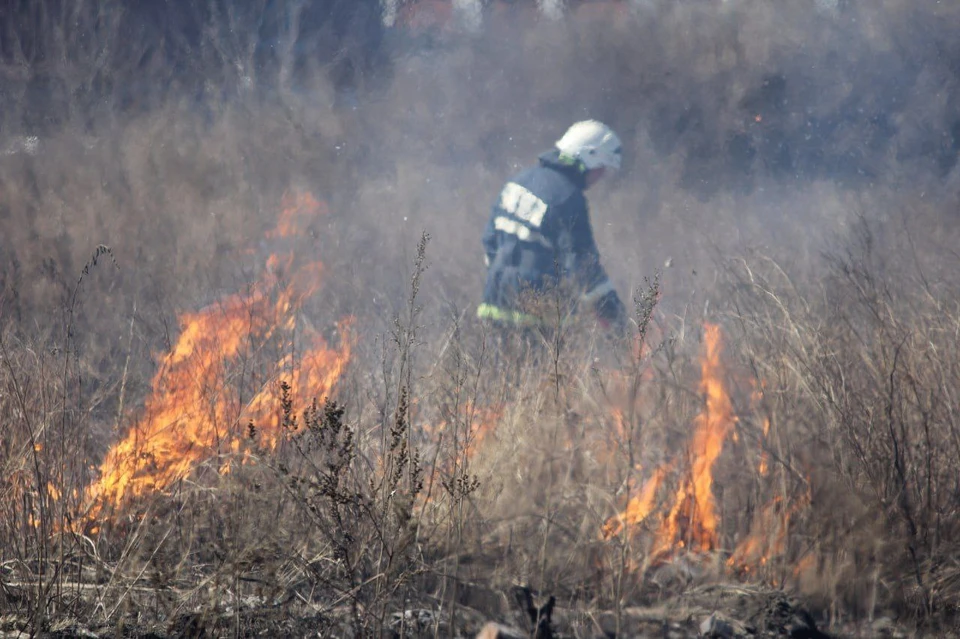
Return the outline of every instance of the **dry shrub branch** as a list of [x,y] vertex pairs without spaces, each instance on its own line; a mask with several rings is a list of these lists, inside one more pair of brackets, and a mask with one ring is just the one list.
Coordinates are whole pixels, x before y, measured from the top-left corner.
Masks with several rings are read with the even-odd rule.
[[[613,611],[615,633],[625,632],[629,609],[730,581],[756,582],[801,593],[833,623],[894,615],[946,629],[956,611],[960,358],[956,213],[957,9],[892,0],[872,3],[644,2],[610,22],[599,8],[557,24],[493,23],[486,35],[392,33],[394,81],[376,85],[372,71],[344,98],[332,69],[296,58],[301,35],[275,21],[270,61],[257,63],[263,43],[247,26],[267,4],[183,3],[157,23],[179,37],[126,37],[136,17],[109,1],[68,3],[49,0],[0,12],[0,224],[0,415],[0,610],[0,617],[37,634],[68,618],[111,632],[254,634],[282,628],[362,636],[426,629],[441,636],[476,614],[529,625],[502,596],[518,583],[556,598],[556,609],[586,628],[604,611]],[[624,136],[627,166],[609,189],[589,192],[605,264],[622,292],[639,285],[634,344],[617,348],[546,295],[550,326],[524,335],[499,334],[471,319],[482,281],[479,235],[492,196],[515,164],[528,161],[574,118],[604,117]],[[148,490],[95,510],[88,498],[120,441],[131,445],[120,467]],[[274,234],[288,192],[311,204],[292,236]],[[148,448],[154,432],[184,433],[202,422],[205,440],[176,437],[164,449]],[[168,363],[205,361],[174,385]],[[303,272],[271,256],[288,254],[317,267]],[[147,417],[161,413],[156,431],[141,428]],[[339,357],[322,368],[318,353]]]

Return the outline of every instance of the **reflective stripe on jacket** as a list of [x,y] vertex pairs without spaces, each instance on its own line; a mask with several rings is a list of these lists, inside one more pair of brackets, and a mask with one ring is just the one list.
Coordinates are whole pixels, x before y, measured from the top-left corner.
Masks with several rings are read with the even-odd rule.
[[519,297],[523,291],[541,292],[558,281],[583,297],[576,301],[593,305],[614,290],[601,263],[591,227],[585,193],[584,171],[578,162],[565,160],[556,150],[541,155],[538,165],[527,169],[513,178],[505,185],[495,203],[483,236],[483,243],[488,269],[482,305],[478,310],[478,318],[490,319],[494,308],[505,317],[514,312],[527,318],[533,317],[519,309]]

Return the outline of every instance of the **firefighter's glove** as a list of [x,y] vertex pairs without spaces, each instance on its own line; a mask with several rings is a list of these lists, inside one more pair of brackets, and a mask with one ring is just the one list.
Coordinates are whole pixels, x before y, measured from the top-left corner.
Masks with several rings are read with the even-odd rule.
[[603,328],[618,336],[626,336],[628,328],[628,319],[626,309],[616,292],[611,290],[598,299],[595,305],[596,314],[600,324]]

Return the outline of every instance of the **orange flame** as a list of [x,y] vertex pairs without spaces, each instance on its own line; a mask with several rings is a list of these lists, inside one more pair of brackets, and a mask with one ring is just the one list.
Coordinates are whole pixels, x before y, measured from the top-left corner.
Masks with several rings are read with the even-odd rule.
[[674,505],[661,527],[654,553],[664,552],[677,546],[703,551],[714,550],[718,544],[717,526],[719,522],[712,491],[713,478],[712,469],[737,421],[731,401],[723,382],[720,355],[722,349],[719,325],[706,324],[704,336],[706,351],[701,362],[701,389],[706,397],[705,408],[695,420],[695,431],[689,447],[691,466],[690,474],[682,480],[678,488]]
[[[766,476],[769,470],[768,454],[765,448],[761,452],[761,457],[758,466],[758,473],[762,476]],[[763,444],[765,445],[769,434],[770,426],[770,421],[769,417],[765,417],[763,421],[762,434],[763,432]]]
[[759,515],[755,520],[750,533],[737,547],[726,563],[728,567],[741,574],[750,574],[767,565],[770,560],[784,555],[787,550],[787,537],[791,518],[811,503],[811,495],[808,483],[808,492],[787,507],[780,495],[776,497],[760,511]]
[[[322,337],[310,330],[306,350],[295,357],[291,334],[297,326],[297,310],[319,287],[322,266],[318,261],[295,267],[293,251],[269,256],[266,275],[245,293],[232,294],[219,303],[180,316],[181,334],[171,351],[164,356],[152,381],[152,392],[145,404],[143,415],[124,438],[112,447],[100,467],[100,480],[87,488],[85,502],[90,507],[85,521],[92,521],[107,507],[118,508],[133,498],[161,491],[189,475],[201,462],[241,452],[245,424],[253,423],[261,445],[272,450],[281,436],[279,379],[285,379],[293,390],[295,412],[304,409],[314,397],[329,394],[350,358],[350,338],[344,337],[340,350],[329,347]],[[296,236],[305,222],[324,212],[323,206],[308,193],[284,198],[284,209],[276,229],[268,234],[269,239]],[[236,364],[264,351],[255,350],[270,339],[278,343],[281,355],[274,366],[252,374]],[[244,397],[241,388],[255,387],[251,397]],[[229,469],[229,461],[219,466],[222,473]],[[346,334],[349,320],[339,327]]]
[[[720,361],[721,347],[721,335],[719,326],[707,323],[705,327],[705,351],[701,363],[701,389],[705,396],[705,407],[695,420],[695,429],[688,448],[691,472],[680,481],[672,506],[661,521],[654,546],[653,555],[660,555],[678,548],[687,548],[699,551],[708,551],[717,548],[719,519],[712,492],[713,477],[712,469],[723,448],[724,441],[732,432],[737,421],[730,398],[723,383],[723,369]],[[645,483],[638,494],[631,498],[623,512],[607,521],[602,530],[604,539],[619,534],[627,527],[635,525],[649,517],[656,507],[656,495],[670,467],[664,466],[657,470]]]
[[627,527],[635,526],[641,523],[649,516],[656,506],[655,501],[657,492],[666,474],[666,468],[658,468],[650,478],[645,482],[637,496],[630,499],[624,512],[606,522],[602,530],[603,537],[607,539],[619,535]]
[[[766,476],[769,471],[769,456],[767,450],[767,446],[771,425],[771,418],[769,414],[765,414],[762,419],[762,435],[760,439],[760,457],[757,467],[758,473],[762,476]],[[754,411],[763,410],[762,404],[764,397],[764,393],[767,385],[765,380],[759,382],[755,379],[750,381],[753,388],[751,395],[751,406]]]
[[[662,507],[657,504],[657,494],[674,462],[661,466],[629,501],[624,511],[606,522],[602,529],[602,538],[609,539],[650,518],[658,511],[662,512],[651,554],[651,558],[660,559],[680,548],[703,553],[719,548],[719,517],[713,495],[713,467],[722,452],[726,439],[732,436],[738,420],[723,381],[724,373],[720,360],[721,338],[719,326],[705,323],[705,351],[701,361],[701,390],[705,397],[705,406],[695,421],[695,429],[688,446],[689,474],[681,479],[672,500]],[[811,483],[807,478],[807,493],[789,503],[780,495],[757,512],[748,535],[742,540],[725,564],[735,573],[741,575],[758,574],[772,559],[786,555],[789,527],[792,519],[812,502]],[[762,422],[762,442],[764,446],[757,469],[760,476],[766,476],[770,471],[765,445],[771,426],[770,416],[765,416]],[[761,398],[765,383],[755,383],[752,404],[755,409]],[[801,563],[803,571],[816,562],[808,555]],[[620,412],[615,410],[616,423],[620,422]]]
[[[486,407],[477,407],[469,402],[464,409],[462,418],[457,417],[458,426],[462,425],[464,430],[460,434],[461,439],[460,444],[461,450],[455,461],[458,464],[473,458],[486,439],[496,428],[502,414],[500,410]],[[436,425],[423,425],[424,432],[437,442],[441,436],[451,426],[448,420],[442,420]]]

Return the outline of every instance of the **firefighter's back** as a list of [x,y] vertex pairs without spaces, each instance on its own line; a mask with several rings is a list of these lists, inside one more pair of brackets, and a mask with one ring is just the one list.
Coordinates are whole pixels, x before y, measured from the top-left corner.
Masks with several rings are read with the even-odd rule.
[[582,191],[571,177],[542,160],[539,165],[527,169],[510,179],[504,186],[493,205],[485,239],[490,263],[484,297],[485,304],[515,311],[520,310],[519,298],[526,292],[539,293],[558,281],[565,267],[562,256],[568,242],[564,236],[571,225],[572,217],[585,210],[586,206]]

